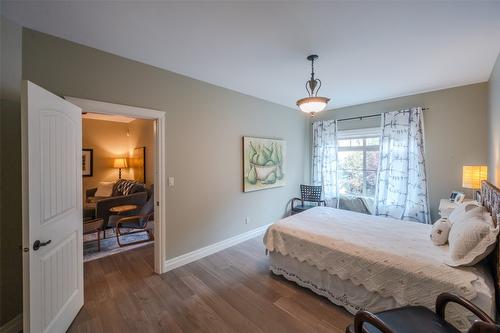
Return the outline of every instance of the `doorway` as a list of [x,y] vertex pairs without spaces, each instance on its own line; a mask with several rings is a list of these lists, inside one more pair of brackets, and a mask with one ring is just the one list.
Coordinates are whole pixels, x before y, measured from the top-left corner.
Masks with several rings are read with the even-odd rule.
[[[120,115],[105,115],[82,109],[82,171],[83,225],[83,262],[87,262],[148,245],[153,247],[154,237],[154,183],[155,121]],[[149,265],[154,266],[151,259]]]
[[83,171],[82,146],[82,109],[91,110],[100,114],[114,115],[118,114],[151,120],[154,124],[155,141],[153,174],[155,179],[153,208],[155,225],[154,232],[154,272],[160,274],[164,272],[165,253],[165,229],[166,221],[165,206],[166,196],[165,177],[166,159],[165,130],[165,112],[68,97],[64,99],[31,82],[23,80],[21,87],[22,135],[23,238],[23,330],[27,332],[34,331],[65,332],[84,304],[82,225],[82,175]]
[[[81,108],[83,112],[91,111],[92,114],[106,116],[110,119],[114,117],[118,117],[144,120],[144,122],[150,122],[153,126],[154,144],[150,152],[150,156],[153,156],[153,168],[147,168],[147,158],[148,150],[146,150],[146,168],[152,171],[152,175],[149,176],[146,169],[144,184],[152,184],[147,177],[154,179],[153,193],[150,194],[154,196],[154,226],[152,234],[154,241],[154,272],[160,274],[164,272],[165,253],[164,234],[166,218],[165,209],[165,158],[166,154],[165,133],[165,113],[161,111],[116,104],[72,97],[65,96],[65,99]],[[110,165],[116,166],[116,172],[120,172],[125,176],[125,168],[118,168],[120,163],[127,163],[128,158],[121,162],[119,157],[125,157],[122,152],[116,152],[115,161],[108,161]],[[142,145],[134,144],[133,148],[139,148],[128,152],[129,156],[139,156],[145,152],[141,150]],[[113,233],[113,228],[109,228],[111,232],[108,229],[106,237]],[[133,172],[142,172],[140,165]],[[136,234],[138,238],[142,235],[147,235],[145,232]],[[125,178],[133,178],[128,173]],[[127,173],[131,172],[131,168],[127,168]],[[134,178],[141,178],[134,174]],[[135,237],[135,235],[125,236],[128,237]],[[126,238],[122,243],[127,243]],[[128,135],[132,135],[129,129]],[[135,247],[137,245],[132,245],[131,248]],[[111,237],[116,237],[114,233]],[[83,148],[89,149],[83,145]]]

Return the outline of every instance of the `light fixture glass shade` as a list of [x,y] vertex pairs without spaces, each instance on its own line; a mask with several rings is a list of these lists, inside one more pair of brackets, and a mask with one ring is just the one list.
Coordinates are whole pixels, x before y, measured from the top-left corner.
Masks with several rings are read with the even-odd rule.
[[126,158],[115,158],[114,160],[113,167],[116,168],[127,168],[127,162]]
[[297,101],[296,103],[300,110],[307,113],[315,113],[323,111],[326,107],[326,106],[330,99],[325,97],[306,97],[308,98],[303,98]]
[[462,187],[464,188],[477,189],[481,188],[481,181],[487,179],[488,170],[487,166],[473,165],[475,166],[463,166],[463,176]]

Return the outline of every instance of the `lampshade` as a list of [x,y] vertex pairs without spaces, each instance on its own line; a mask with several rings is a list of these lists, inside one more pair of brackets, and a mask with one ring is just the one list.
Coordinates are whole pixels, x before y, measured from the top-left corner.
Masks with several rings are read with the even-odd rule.
[[127,168],[127,162],[126,158],[115,158],[114,160],[113,167],[116,168]]
[[323,97],[306,97],[308,98],[303,98],[299,100],[296,102],[301,111],[308,113],[314,113],[323,111],[326,107],[327,104],[329,100],[329,98]]
[[481,181],[487,179],[487,166],[473,165],[475,166],[463,166],[463,176],[462,187],[466,188],[477,189],[481,188]]

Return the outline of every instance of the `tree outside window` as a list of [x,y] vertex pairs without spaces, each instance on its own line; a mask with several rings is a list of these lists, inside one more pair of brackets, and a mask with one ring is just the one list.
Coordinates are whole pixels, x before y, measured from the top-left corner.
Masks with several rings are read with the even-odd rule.
[[379,160],[379,148],[380,140],[379,136],[365,137],[343,137],[337,140],[338,152],[338,171],[339,191],[340,195],[373,198],[375,194],[377,171]]

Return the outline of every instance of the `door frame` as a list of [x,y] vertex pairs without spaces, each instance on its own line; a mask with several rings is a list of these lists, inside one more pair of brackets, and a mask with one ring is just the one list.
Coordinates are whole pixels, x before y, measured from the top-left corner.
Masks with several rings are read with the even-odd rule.
[[155,159],[154,172],[155,176],[154,183],[154,195],[156,199],[154,225],[154,273],[161,274],[165,272],[166,248],[166,236],[165,232],[166,228],[166,171],[166,112],[157,110],[105,102],[67,96],[63,96],[66,100],[78,106],[84,110],[92,110],[92,112],[113,115],[123,115],[137,118],[155,120]]

